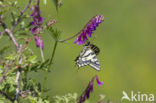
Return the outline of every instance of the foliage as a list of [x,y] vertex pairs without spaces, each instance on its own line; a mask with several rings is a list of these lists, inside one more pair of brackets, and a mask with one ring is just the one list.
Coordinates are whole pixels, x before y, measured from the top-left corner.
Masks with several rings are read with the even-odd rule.
[[[51,103],[52,101],[55,103],[72,103],[77,102],[78,98],[78,94],[76,93],[70,94],[72,93],[67,93],[67,94],[63,96],[59,96],[57,95],[52,98],[54,99],[50,99],[46,94],[48,90],[44,87],[46,82],[47,78],[46,74],[50,72],[50,68],[52,65],[53,60],[57,46],[57,43],[62,40],[59,40],[61,33],[57,28],[53,28],[56,21],[55,19],[46,24],[42,21],[45,19],[41,16],[39,5],[39,0],[29,0],[29,1],[25,8],[20,8],[17,1],[7,0],[0,0],[0,26],[4,29],[0,31],[0,40],[1,38],[2,40],[4,35],[8,34],[9,41],[11,41],[13,45],[9,46],[4,46],[0,51],[0,94],[2,95],[0,98],[0,103],[5,103],[6,99],[10,101],[11,102],[18,103],[21,101],[33,103]],[[46,30],[48,30],[51,36],[55,42],[51,57],[45,60],[43,50],[44,50],[43,46],[43,42],[40,34],[44,32]],[[37,56],[28,45],[35,38],[36,46],[40,48],[39,50],[41,53],[42,60],[38,59]],[[45,75],[43,83],[40,82],[35,80],[31,75],[30,77],[30,73],[39,73],[37,72],[41,71],[45,72]],[[62,0],[52,0],[54,4],[56,7],[57,11],[62,4]],[[31,15],[29,11],[32,11],[33,9],[33,13]],[[45,6],[47,1],[48,0],[44,0]],[[9,48],[13,48],[14,47],[16,48],[13,50]],[[9,18],[8,15],[12,15]],[[6,24],[6,21],[10,21],[8,22]]]
[[78,95],[77,93],[72,93],[74,94],[71,93],[69,93],[63,96],[59,96],[57,95],[54,97],[55,103],[75,103],[77,101]]

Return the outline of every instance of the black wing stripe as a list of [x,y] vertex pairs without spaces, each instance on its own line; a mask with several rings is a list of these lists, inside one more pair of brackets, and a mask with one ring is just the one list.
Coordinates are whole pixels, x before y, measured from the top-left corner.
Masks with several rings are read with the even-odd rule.
[[96,70],[100,70],[100,65],[96,64],[92,62],[88,65],[90,66]]

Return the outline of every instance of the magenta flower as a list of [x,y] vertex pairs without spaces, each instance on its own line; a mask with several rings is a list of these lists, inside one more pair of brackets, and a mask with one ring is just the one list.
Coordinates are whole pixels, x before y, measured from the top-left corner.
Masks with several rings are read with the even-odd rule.
[[31,30],[33,35],[35,32],[35,34],[39,34],[41,28],[41,24],[42,24],[44,19],[42,16],[41,18],[39,5],[34,5],[34,7],[32,9],[33,13],[30,15],[33,19],[32,23],[31,23],[33,27]]
[[87,36],[88,34],[88,37],[92,37],[91,36],[93,32],[94,31],[95,31],[97,26],[104,21],[104,17],[102,15],[98,15],[94,17],[89,21],[88,25],[87,23],[86,25],[81,31],[80,33],[79,31],[79,35],[78,38],[73,42],[76,43],[79,45],[80,45],[84,43],[85,43],[86,40],[88,40]]
[[80,96],[79,101],[78,103],[82,103],[83,102],[87,99],[89,98],[90,94],[93,90],[94,78],[94,76],[91,81],[89,83],[84,93]]
[[98,76],[96,76],[96,80],[98,85],[101,86],[104,84],[101,80],[100,82]]
[[87,99],[89,98],[90,94],[93,90],[93,86],[95,77],[96,77],[97,84],[100,86],[103,85],[103,82],[99,81],[98,76],[94,76],[90,82],[89,83],[83,94],[81,95],[78,101],[80,101],[77,103],[82,103],[83,102]]
[[38,0],[37,4],[33,6],[35,7],[31,8],[31,11],[33,11],[31,15],[30,16],[33,20],[31,23],[33,27],[31,28],[32,34],[37,34],[37,36],[35,38],[36,45],[37,47],[41,47],[43,49],[44,48],[42,39],[41,38],[39,34],[40,34],[40,32],[42,29],[41,25],[42,25],[44,19],[45,18],[41,17],[40,13],[39,0]]
[[43,44],[43,40],[39,37],[41,36],[37,37],[35,37],[36,46],[39,47],[41,47],[43,49],[44,48]]

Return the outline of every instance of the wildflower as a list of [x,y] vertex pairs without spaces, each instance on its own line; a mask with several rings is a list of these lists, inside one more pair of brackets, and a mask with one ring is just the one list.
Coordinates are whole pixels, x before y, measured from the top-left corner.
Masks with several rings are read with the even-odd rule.
[[[83,94],[80,96],[79,101],[78,103],[82,103],[83,102],[87,99],[89,98],[90,94],[93,90],[93,86],[95,77],[95,75],[89,83]],[[98,76],[96,76],[97,83],[99,86],[103,85],[103,82],[100,82],[98,78]]]
[[40,36],[38,38],[36,35],[35,39],[36,45],[37,47],[41,47],[43,49],[44,48],[43,43],[43,41]]
[[37,47],[41,47],[43,50],[44,45],[43,47],[43,42],[39,34],[40,34],[40,32],[42,29],[41,25],[42,25],[44,19],[45,18],[41,17],[40,13],[39,0],[38,1],[36,5],[34,5],[34,7],[30,10],[33,11],[31,15],[30,16],[33,20],[31,23],[33,27],[32,29],[31,27],[32,34],[37,34],[37,36],[35,38],[36,45]]
[[95,31],[97,26],[104,21],[104,17],[102,15],[98,15],[94,17],[89,21],[88,25],[87,23],[86,25],[81,31],[80,33],[79,31],[79,35],[78,38],[73,42],[76,43],[79,45],[80,45],[84,43],[85,43],[86,40],[88,40],[87,36],[88,34],[88,37],[92,37],[91,36],[93,32],[94,31]]
[[41,18],[39,5],[34,5],[33,9],[32,7],[33,12],[30,16],[34,19],[33,20],[31,24],[32,24],[33,28],[31,30],[33,35],[35,32],[35,34],[39,34],[41,28],[41,24],[42,24],[44,19],[42,16]]
[[98,76],[96,76],[96,80],[98,85],[101,86],[104,84],[101,80],[100,82]]
[[93,90],[94,76],[91,81],[89,83],[84,93],[85,94],[82,94],[80,98],[78,103],[82,103],[83,102],[87,99],[88,99],[90,94]]

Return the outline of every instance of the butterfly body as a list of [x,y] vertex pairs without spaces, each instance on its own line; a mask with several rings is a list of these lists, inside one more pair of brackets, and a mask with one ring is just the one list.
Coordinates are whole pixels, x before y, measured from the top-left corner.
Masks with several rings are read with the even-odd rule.
[[100,50],[98,47],[92,44],[91,45],[89,41],[87,44],[83,46],[83,50],[81,51],[79,55],[75,60],[78,67],[78,68],[89,65],[91,67],[94,69],[99,71],[100,69],[100,64],[96,56],[97,55],[99,54]]

